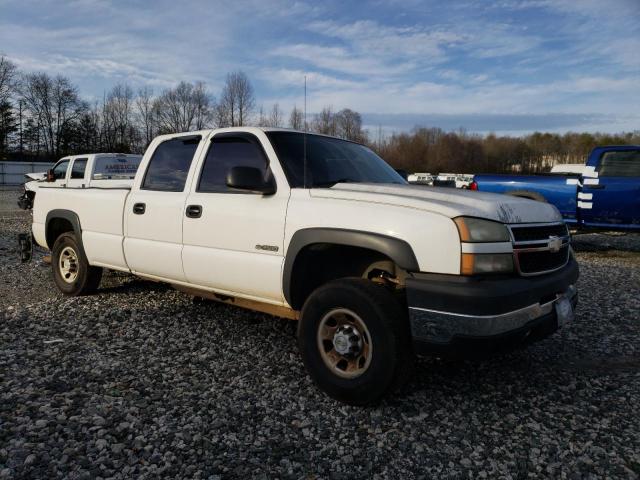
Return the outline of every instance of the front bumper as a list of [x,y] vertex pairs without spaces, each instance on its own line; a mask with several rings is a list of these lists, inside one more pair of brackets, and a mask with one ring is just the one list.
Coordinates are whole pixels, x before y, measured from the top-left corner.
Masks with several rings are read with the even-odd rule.
[[577,292],[575,285],[579,274],[577,264],[572,257],[568,264],[559,271],[538,277],[496,278],[477,278],[448,275],[416,274],[406,280],[411,331],[416,352],[423,354],[465,354],[464,350],[487,350],[508,349],[522,343],[543,338],[556,331],[559,325],[556,305],[560,299],[566,298],[574,309],[577,303]]

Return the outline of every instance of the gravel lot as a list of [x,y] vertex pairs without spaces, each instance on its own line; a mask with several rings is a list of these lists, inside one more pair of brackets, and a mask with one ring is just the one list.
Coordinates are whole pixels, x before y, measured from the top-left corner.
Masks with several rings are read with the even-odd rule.
[[446,362],[435,359],[421,359],[416,377],[404,391],[374,409],[351,408],[328,399],[315,388],[303,369],[295,343],[295,324],[217,304],[200,303],[165,286],[115,274],[105,275],[99,295],[66,299],[54,288],[49,266],[43,264],[41,251],[30,264],[19,264],[15,235],[28,227],[29,215],[15,208],[16,189],[0,192],[0,478],[433,478],[515,478],[538,477],[577,478],[639,478],[640,467],[640,235],[579,235],[575,242],[581,269],[581,300],[574,323],[558,334],[525,350],[482,362]]

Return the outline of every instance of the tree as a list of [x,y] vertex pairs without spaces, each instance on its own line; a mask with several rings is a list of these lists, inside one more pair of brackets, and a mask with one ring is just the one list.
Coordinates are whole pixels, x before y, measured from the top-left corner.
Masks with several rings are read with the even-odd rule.
[[331,106],[325,106],[315,117],[312,126],[313,131],[323,134],[335,136],[337,135],[337,126],[336,117],[333,112]]
[[0,56],[0,102],[6,101],[7,102],[14,87],[14,83],[17,72],[16,66],[4,56]]
[[242,126],[248,124],[250,120],[250,116],[255,106],[255,98],[253,88],[246,74],[240,70],[227,75],[217,108],[216,116],[219,127],[234,126]]
[[137,122],[140,126],[142,131],[142,138],[145,148],[148,146],[155,135],[155,119],[153,105],[153,90],[149,87],[144,87],[139,90],[135,102]]
[[366,139],[366,135],[362,128],[362,120],[360,114],[350,109],[346,108],[336,114],[337,134],[340,137],[351,141],[362,142]]
[[73,123],[86,108],[86,104],[80,100],[76,87],[72,84],[68,78],[61,76],[51,77],[45,73],[25,74],[19,84],[19,91],[29,113],[33,118],[40,131],[41,140],[45,146],[46,153],[55,158],[59,157],[62,150],[65,130],[71,128]]
[[14,115],[12,107],[8,100],[0,100],[0,154],[5,153],[8,149],[10,136],[18,130],[18,123]]
[[268,127],[283,127],[283,113],[280,108],[278,103],[274,103],[271,110],[268,120]]
[[103,108],[103,117],[104,141],[109,151],[129,151],[133,142],[132,125],[133,103],[133,91],[127,84],[116,84],[111,90],[107,96]]
[[205,128],[211,121],[212,116],[211,107],[211,98],[206,92],[204,84],[200,82],[193,84],[181,82],[177,87],[165,90],[153,103],[152,114],[161,133],[173,133]]
[[289,122],[289,126],[294,129],[301,130],[305,127],[303,126],[304,121],[303,112],[294,105],[290,115]]

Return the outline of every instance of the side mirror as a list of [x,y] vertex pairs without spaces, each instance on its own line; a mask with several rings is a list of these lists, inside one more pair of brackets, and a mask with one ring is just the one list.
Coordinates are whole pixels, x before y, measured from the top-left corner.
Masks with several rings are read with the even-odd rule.
[[49,182],[53,182],[55,181],[55,177],[53,169],[49,169],[47,172],[46,181]]
[[226,182],[227,186],[233,188],[268,195],[274,194],[276,191],[275,185],[273,181],[265,181],[264,178],[263,171],[257,168],[253,167],[237,166],[230,169],[227,175]]

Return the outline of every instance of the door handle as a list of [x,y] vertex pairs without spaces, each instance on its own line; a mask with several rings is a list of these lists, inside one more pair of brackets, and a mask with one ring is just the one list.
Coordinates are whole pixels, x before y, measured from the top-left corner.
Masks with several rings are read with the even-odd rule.
[[136,214],[140,215],[145,213],[146,208],[146,204],[144,203],[135,203],[133,206],[133,213]]
[[202,214],[202,206],[200,205],[188,205],[186,209],[186,216],[190,218],[200,218]]

